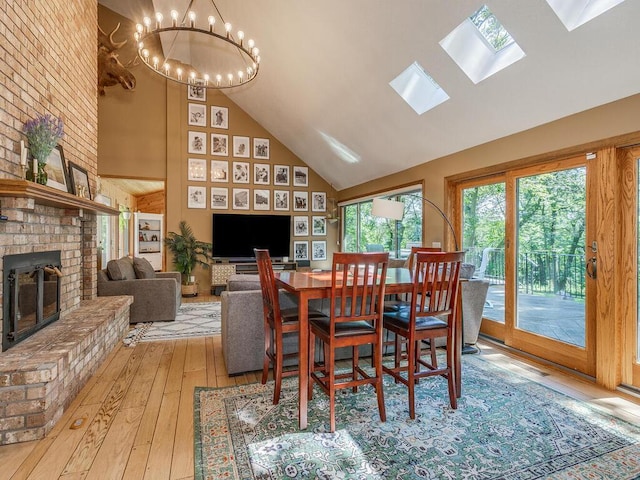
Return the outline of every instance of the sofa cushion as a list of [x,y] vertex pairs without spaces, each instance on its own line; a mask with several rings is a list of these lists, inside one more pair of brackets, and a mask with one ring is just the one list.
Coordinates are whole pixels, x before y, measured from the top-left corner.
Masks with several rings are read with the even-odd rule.
[[259,274],[233,274],[229,276],[227,283],[227,291],[246,291],[261,290]]
[[156,278],[156,273],[154,269],[148,260],[144,258],[134,257],[133,260],[133,266],[136,278],[143,279]]
[[107,270],[110,280],[132,280],[136,279],[135,270],[134,272],[133,264],[129,258],[125,257],[117,260],[110,260],[107,264]]

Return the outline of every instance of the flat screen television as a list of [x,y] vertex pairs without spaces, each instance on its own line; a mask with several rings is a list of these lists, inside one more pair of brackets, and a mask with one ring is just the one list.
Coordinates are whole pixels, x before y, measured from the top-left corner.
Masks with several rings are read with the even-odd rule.
[[253,248],[259,248],[268,249],[272,258],[288,257],[290,253],[291,219],[290,215],[268,215],[218,214],[214,213],[212,217],[212,238],[213,256],[236,261],[248,261],[255,258]]

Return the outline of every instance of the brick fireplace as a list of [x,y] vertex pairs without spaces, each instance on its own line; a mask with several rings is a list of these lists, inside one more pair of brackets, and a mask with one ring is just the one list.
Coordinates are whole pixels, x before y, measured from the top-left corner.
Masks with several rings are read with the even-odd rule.
[[[20,163],[20,141],[24,139],[22,124],[42,113],[63,118],[65,133],[62,143],[66,159],[87,169],[91,191],[95,192],[97,169],[97,5],[94,0],[51,0],[46,2],[16,1],[0,3],[0,35],[3,41],[3,54],[0,58],[0,211],[0,271],[4,270],[2,256],[55,250],[60,252],[61,269],[64,273],[60,280],[60,319],[0,354],[0,444],[40,439],[50,430],[82,386],[95,371],[128,327],[128,297],[97,299],[96,275],[97,265],[96,214],[116,214],[113,209],[101,207],[93,202],[53,188],[26,182]],[[8,293],[0,289],[0,301]]]

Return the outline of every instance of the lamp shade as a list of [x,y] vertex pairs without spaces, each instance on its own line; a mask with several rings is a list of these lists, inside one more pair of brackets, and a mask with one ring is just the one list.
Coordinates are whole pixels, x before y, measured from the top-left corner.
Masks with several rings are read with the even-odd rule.
[[396,201],[379,198],[373,198],[372,215],[395,220],[402,220],[404,211],[404,203]]

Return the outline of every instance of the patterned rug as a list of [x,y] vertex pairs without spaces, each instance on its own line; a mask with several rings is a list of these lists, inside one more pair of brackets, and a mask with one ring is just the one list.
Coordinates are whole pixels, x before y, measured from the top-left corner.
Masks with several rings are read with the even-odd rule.
[[375,394],[366,387],[338,396],[336,404],[336,434],[328,433],[328,398],[316,388],[313,401],[309,405],[309,428],[303,432],[297,429],[297,379],[285,379],[280,404],[273,407],[271,400],[273,384],[252,384],[219,389],[198,387],[195,392],[195,479],[281,479],[288,478],[341,479],[585,479],[640,479],[640,428],[600,412],[593,407],[538,384],[526,377],[491,364],[478,356],[463,356],[463,395],[456,410],[449,409],[445,379],[422,380],[416,391],[416,420],[409,420],[406,388],[385,379],[386,423],[379,422]]
[[138,323],[130,331],[123,341],[126,345],[134,347],[138,342],[148,342],[162,340],[172,340],[221,334],[221,302],[195,302],[193,303],[183,303],[180,307],[175,321],[161,322]]

